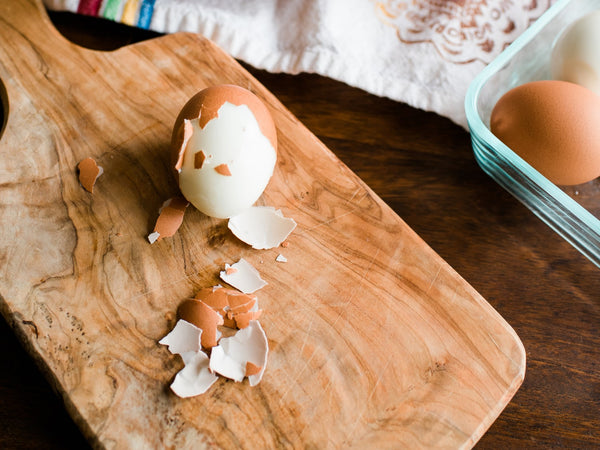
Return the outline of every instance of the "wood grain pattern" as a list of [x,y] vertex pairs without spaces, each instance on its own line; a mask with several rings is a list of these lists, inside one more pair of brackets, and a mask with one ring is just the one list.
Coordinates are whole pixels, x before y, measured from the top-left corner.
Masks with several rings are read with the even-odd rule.
[[[514,394],[524,375],[524,352],[518,337],[491,306],[268,92],[236,63],[202,38],[180,33],[105,53],[86,51],[66,41],[50,27],[38,4],[24,1],[0,5],[1,28],[0,73],[8,100],[8,119],[0,144],[0,196],[2,204],[0,251],[2,266],[2,313],[63,395],[71,415],[94,445],[109,447],[215,444],[222,447],[331,446],[469,446],[478,440]],[[278,127],[280,146],[278,169],[261,202],[276,205],[300,224],[285,252],[289,264],[274,263],[276,252],[253,252],[230,236],[224,223],[189,211],[178,235],[150,247],[145,238],[162,201],[176,191],[169,174],[167,145],[172,121],[187,98],[204,86],[223,82],[236,83],[252,89],[268,103]],[[181,364],[155,342],[171,328],[176,305],[199,288],[216,283],[219,268],[241,256],[253,263],[270,283],[259,295],[271,351],[266,377],[257,388],[221,381],[202,397],[182,401],[169,393],[167,386]],[[80,189],[74,168],[86,156],[93,156],[105,170],[92,196]]]

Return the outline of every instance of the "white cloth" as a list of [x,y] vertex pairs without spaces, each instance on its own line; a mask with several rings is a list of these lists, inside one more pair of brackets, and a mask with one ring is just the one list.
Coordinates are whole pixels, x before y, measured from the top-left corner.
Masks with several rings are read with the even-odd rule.
[[255,67],[273,72],[297,73],[302,72],[318,73],[372,93],[440,114],[465,127],[464,98],[469,84],[477,73],[545,11],[554,0],[243,0],[43,0],[48,8],[95,15],[164,33],[183,31],[199,33],[210,39],[231,55]]

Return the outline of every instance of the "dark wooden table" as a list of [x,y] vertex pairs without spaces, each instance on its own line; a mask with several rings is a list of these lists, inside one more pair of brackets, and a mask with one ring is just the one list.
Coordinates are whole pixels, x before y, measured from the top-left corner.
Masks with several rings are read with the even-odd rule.
[[[474,160],[468,133],[447,119],[372,95],[320,76],[271,74],[248,68],[269,89],[317,136],[376,192],[443,258],[495,307],[520,336],[527,353],[527,369],[524,383],[506,409],[478,443],[477,448],[600,448],[600,270],[585,258],[482,172]],[[85,448],[87,444],[42,376],[14,336],[4,320],[0,319],[1,364],[0,377],[0,448]],[[96,49],[108,49],[152,37],[153,33],[133,29],[109,22],[62,13],[52,13],[51,18],[62,33],[79,44]]]

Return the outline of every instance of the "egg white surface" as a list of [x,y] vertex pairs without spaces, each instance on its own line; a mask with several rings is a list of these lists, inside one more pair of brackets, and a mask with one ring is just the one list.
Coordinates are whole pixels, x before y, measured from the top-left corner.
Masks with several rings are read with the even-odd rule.
[[[217,117],[209,121],[202,130],[199,125],[199,118],[190,121],[194,131],[186,146],[182,165],[179,175],[179,185],[182,193],[190,203],[203,213],[216,218],[228,218],[240,213],[254,204],[264,191],[273,173],[276,161],[276,152],[268,138],[263,135],[255,117],[246,105],[234,105],[226,101],[220,108]],[[195,168],[195,154],[201,150],[206,157],[200,170]],[[214,169],[221,164],[226,164],[232,175],[223,175]]]
[[596,10],[582,17],[570,25],[558,38],[553,48],[551,62],[552,78],[572,82],[583,86],[600,95],[600,10]]

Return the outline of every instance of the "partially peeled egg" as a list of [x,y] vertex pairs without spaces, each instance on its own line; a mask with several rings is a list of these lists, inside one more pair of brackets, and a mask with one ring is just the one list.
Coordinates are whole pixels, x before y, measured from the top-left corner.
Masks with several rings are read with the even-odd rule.
[[175,170],[181,192],[189,202],[206,215],[217,218],[229,218],[239,214],[253,205],[263,193],[273,173],[277,158],[277,138],[275,125],[268,109],[256,95],[241,87],[233,85],[219,85],[204,89],[192,97],[183,107],[174,124],[171,146],[171,160]]

